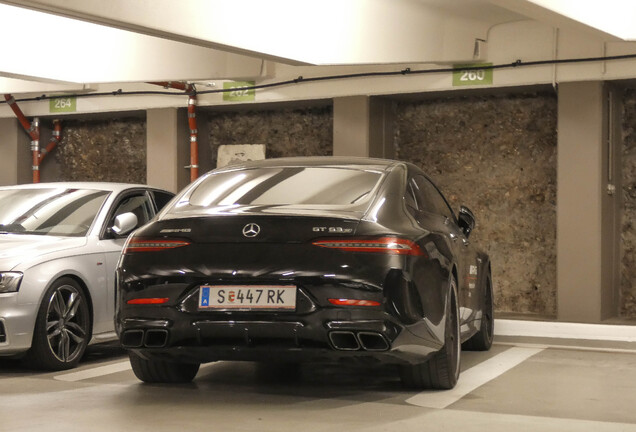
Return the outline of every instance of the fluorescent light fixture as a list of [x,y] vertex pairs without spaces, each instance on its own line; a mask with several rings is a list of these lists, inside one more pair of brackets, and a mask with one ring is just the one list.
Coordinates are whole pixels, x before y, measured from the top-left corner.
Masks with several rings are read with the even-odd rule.
[[119,47],[128,45],[133,51],[135,34],[117,29],[23,8],[0,4],[0,14],[3,18],[3,24],[0,29],[0,39],[5,41],[0,59],[0,72],[9,72],[17,76],[36,77],[65,82],[90,82],[94,78],[107,76],[121,66],[121,60],[113,61],[118,57],[126,56],[125,52],[114,52]]
[[[233,54],[205,47],[134,32],[0,3],[0,15],[3,23],[0,27],[0,38],[3,42],[0,58],[0,76],[21,80],[46,82],[48,87],[27,88],[23,85],[11,91],[48,91],[51,84],[88,83],[112,83],[223,78],[240,76],[245,78],[259,76],[262,64],[260,59]],[[4,81],[5,90],[9,83]]]
[[528,0],[537,5],[584,24],[627,41],[632,41],[636,39],[636,1],[632,0],[611,0],[597,1],[581,0],[577,1],[569,0]]

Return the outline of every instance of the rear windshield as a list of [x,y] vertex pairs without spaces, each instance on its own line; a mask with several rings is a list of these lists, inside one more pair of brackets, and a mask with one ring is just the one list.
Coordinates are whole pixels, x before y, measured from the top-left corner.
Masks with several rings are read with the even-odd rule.
[[198,209],[229,208],[247,206],[261,207],[272,206],[287,206],[311,208],[327,207],[331,208],[358,207],[367,203],[382,177],[381,172],[371,170],[325,167],[271,167],[212,173],[185,193],[175,204],[169,213],[189,212]]
[[36,189],[32,188],[0,190],[0,233],[30,234],[56,236],[85,236],[109,193],[105,191],[82,189],[70,189],[62,188],[46,188]]

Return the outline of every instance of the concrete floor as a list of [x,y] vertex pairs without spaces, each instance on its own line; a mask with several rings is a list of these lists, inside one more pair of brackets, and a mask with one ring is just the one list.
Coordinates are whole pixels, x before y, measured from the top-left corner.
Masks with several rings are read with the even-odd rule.
[[553,347],[517,343],[509,338],[499,338],[489,353],[463,352],[461,380],[455,390],[444,392],[414,392],[403,389],[394,370],[387,368],[359,368],[330,365],[303,365],[298,373],[247,363],[220,362],[203,366],[193,384],[171,386],[142,384],[134,377],[124,353],[113,344],[94,346],[78,369],[62,373],[42,373],[25,370],[19,362],[0,361],[0,431],[256,431],[260,432],[367,431],[546,431],[636,431],[636,349]]

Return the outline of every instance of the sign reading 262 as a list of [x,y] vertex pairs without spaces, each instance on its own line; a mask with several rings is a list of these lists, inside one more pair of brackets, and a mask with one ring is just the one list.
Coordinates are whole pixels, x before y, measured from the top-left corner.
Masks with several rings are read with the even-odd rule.
[[251,88],[255,85],[255,81],[245,81],[241,82],[234,81],[230,82],[223,82],[223,89],[228,91],[223,92],[223,101],[255,101],[255,89]]

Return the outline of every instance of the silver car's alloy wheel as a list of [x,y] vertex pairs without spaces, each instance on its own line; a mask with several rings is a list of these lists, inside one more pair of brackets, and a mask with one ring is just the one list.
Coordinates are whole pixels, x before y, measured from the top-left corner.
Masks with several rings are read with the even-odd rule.
[[46,291],[39,308],[34,330],[31,349],[27,353],[26,360],[38,369],[55,370],[63,370],[75,367],[81,358],[91,337],[91,325],[92,321],[87,296],[78,282],[70,277],[62,277],[53,282]]
[[83,353],[87,341],[88,331],[88,319],[83,296],[78,289],[70,285],[62,285],[55,289],[49,299],[46,315],[46,335],[49,348],[57,360],[64,363],[72,362]]

